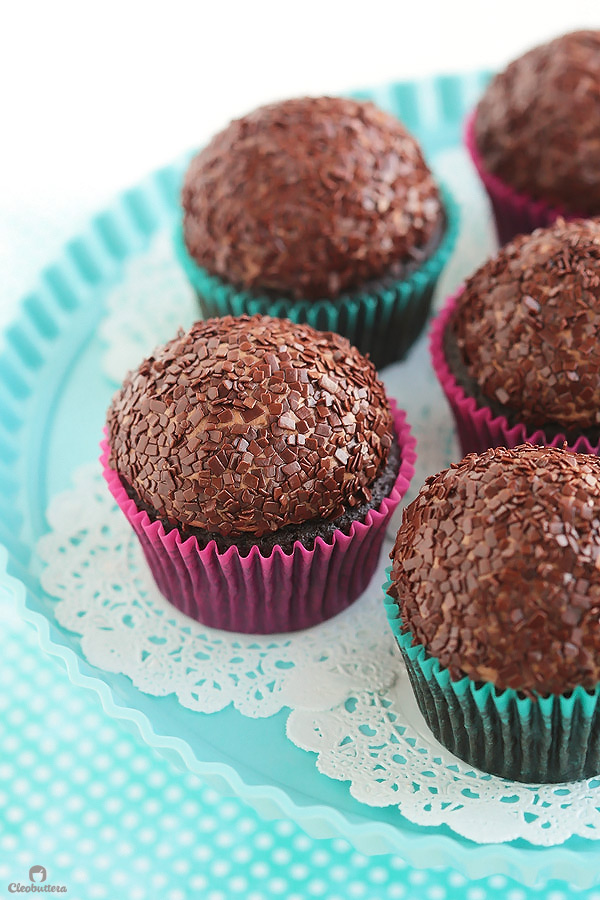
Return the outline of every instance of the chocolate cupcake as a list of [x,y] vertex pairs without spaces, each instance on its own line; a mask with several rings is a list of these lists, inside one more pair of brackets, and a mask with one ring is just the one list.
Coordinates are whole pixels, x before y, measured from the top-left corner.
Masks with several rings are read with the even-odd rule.
[[500,445],[511,447],[526,441],[560,446],[566,441],[570,447],[587,452],[598,452],[600,437],[600,347],[597,336],[600,325],[600,222],[596,220],[577,220],[569,222],[559,219],[551,226],[514,239],[477,270],[460,291],[449,300],[432,328],[431,349],[434,368],[453,410],[464,454]]
[[368,103],[347,99],[323,97],[295,99],[263,107],[225,127],[191,162],[182,187],[183,225],[176,238],[178,255],[197,293],[203,315],[258,313],[280,316],[343,334],[379,367],[402,357],[423,328],[430,307],[432,292],[455,239],[456,219],[453,204],[444,202],[416,141],[397,119]]
[[600,519],[600,459],[564,450],[523,445],[513,449],[497,449],[471,455],[427,481],[414,501],[406,508],[391,557],[393,562],[386,601],[389,620],[403,655],[421,712],[437,739],[459,757],[481,770],[519,781],[554,782],[577,780],[600,774]]
[[505,243],[517,234],[548,225],[559,216],[579,218],[600,213],[600,159],[598,153],[600,138],[600,31],[587,30],[567,34],[525,53],[492,80],[467,125],[466,143],[493,205],[500,243]]
[[343,338],[279,319],[242,316],[201,321],[158,350],[128,377],[109,408],[103,462],[110,489],[138,535],[159,588],[171,603],[209,626],[248,632],[273,632],[300,629],[332,616],[355,600],[366,586],[376,565],[386,526],[411,477],[415,448],[402,414],[392,410],[373,366]]

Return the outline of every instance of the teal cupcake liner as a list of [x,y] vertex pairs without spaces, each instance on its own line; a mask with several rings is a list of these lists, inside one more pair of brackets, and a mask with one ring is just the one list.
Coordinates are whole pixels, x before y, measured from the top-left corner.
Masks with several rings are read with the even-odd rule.
[[343,335],[364,354],[368,354],[378,369],[403,358],[422,331],[428,318],[433,294],[437,281],[455,246],[459,225],[458,206],[445,188],[442,192],[446,215],[446,228],[437,249],[418,270],[404,280],[377,284],[370,290],[341,295],[337,298],[312,301],[262,295],[240,290],[197,265],[187,251],[181,222],[177,227],[174,240],[177,257],[197,295],[203,317],[250,314],[262,314],[308,324],[321,331],[332,331]]
[[577,781],[598,775],[600,771],[600,684],[591,693],[580,687],[567,694],[528,698],[511,689],[498,690],[492,683],[476,683],[466,676],[455,682],[448,671],[418,643],[414,645],[411,631],[404,631],[397,602],[386,593],[391,585],[389,567],[388,580],[384,586],[387,617],[403,657],[419,708],[435,738],[453,754],[478,769],[510,780],[531,783],[556,783]]

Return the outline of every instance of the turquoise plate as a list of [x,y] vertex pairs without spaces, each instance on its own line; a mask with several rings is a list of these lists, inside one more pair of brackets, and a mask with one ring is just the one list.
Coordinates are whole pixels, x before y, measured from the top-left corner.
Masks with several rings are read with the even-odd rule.
[[[71,474],[79,464],[96,458],[105,412],[114,388],[101,373],[102,346],[97,334],[107,292],[121,278],[125,261],[145,248],[157,230],[172,229],[178,213],[178,190],[185,161],[160,171],[120,197],[111,208],[93,218],[88,229],[67,245],[61,258],[43,272],[35,289],[22,300],[19,317],[7,330],[0,365],[0,525],[1,587],[17,594],[25,617],[36,624],[43,647],[64,660],[73,682],[95,689],[108,711],[136,727],[147,742],[196,773],[250,802],[264,817],[286,816],[296,821],[313,837],[341,836],[365,854],[394,853],[415,867],[450,866],[472,879],[502,873],[531,886],[560,878],[584,889],[600,881],[600,848],[595,842],[574,838],[558,848],[537,848],[520,841],[504,845],[476,845],[443,828],[425,828],[410,823],[394,809],[374,809],[352,800],[346,785],[319,775],[311,755],[298,749],[284,737],[285,712],[266,720],[248,720],[230,708],[213,715],[197,714],[180,706],[174,696],[158,698],[142,694],[126,677],[105,672],[86,663],[78,638],[56,624],[52,599],[41,589],[34,545],[47,528],[44,512],[52,495],[70,486]],[[418,136],[429,153],[458,145],[463,117],[481,91],[485,75],[443,77],[417,83],[403,83],[360,93],[399,115]]]

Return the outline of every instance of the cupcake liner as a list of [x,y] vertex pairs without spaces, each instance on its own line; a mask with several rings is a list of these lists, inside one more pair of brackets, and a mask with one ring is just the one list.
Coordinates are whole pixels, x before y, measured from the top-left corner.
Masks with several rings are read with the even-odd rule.
[[586,218],[583,214],[567,213],[564,209],[544,203],[512,188],[495,175],[485,169],[483,160],[476,145],[474,127],[476,111],[470,114],[465,123],[464,142],[467,150],[489,197],[493,210],[497,234],[500,245],[505,244],[517,235],[531,232],[537,228],[550,226],[559,216],[567,219]]
[[439,246],[418,270],[404,280],[375,284],[370,290],[343,295],[337,298],[311,301],[261,295],[239,290],[196,264],[187,251],[181,223],[177,228],[174,239],[176,255],[197,295],[202,314],[205,318],[225,315],[262,314],[308,324],[319,330],[336,332],[344,336],[364,354],[368,354],[378,369],[403,358],[422,331],[427,320],[436,283],[453,250],[458,232],[459,219],[458,206],[446,189],[442,194],[446,215],[446,228]]
[[600,455],[600,443],[592,443],[583,433],[574,440],[561,433],[549,438],[542,428],[536,428],[520,423],[511,426],[505,416],[495,415],[488,406],[478,406],[476,399],[468,396],[451,371],[444,352],[444,333],[454,311],[463,287],[449,298],[433,323],[430,332],[430,354],[433,367],[453,413],[463,455],[473,452],[482,452],[490,448],[501,446],[511,448],[524,443],[561,447],[566,443],[569,449],[578,452]]
[[157,585],[167,600],[184,613],[210,627],[240,632],[266,634],[299,630],[326,620],[350,605],[365,589],[376,568],[387,525],[394,510],[407,490],[414,471],[416,441],[412,435],[404,413],[390,400],[396,433],[402,452],[400,468],[392,491],[377,508],[369,511],[363,522],[355,521],[347,534],[340,530],[335,531],[331,543],[318,537],[311,551],[297,541],[290,554],[277,547],[265,558],[255,546],[247,556],[241,556],[234,546],[220,553],[214,540],[201,550],[194,535],[184,539],[177,529],[166,532],[162,522],[154,521],[130,499],[117,473],[108,466],[109,446],[106,440],[101,443],[103,474],[113,496],[137,535]]
[[397,602],[386,593],[391,585],[388,568],[388,580],[384,586],[386,611],[391,628],[403,657],[419,708],[435,738],[452,753],[478,769],[510,780],[533,783],[556,783],[582,780],[600,774],[600,685],[591,693],[579,687],[568,694],[528,698],[511,689],[498,690],[490,683],[477,684],[466,676],[453,682],[448,671],[418,643],[414,644],[411,631],[404,632]]

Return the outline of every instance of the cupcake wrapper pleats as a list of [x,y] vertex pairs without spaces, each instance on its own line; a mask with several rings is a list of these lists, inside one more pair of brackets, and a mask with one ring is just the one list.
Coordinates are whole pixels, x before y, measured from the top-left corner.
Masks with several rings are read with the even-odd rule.
[[562,209],[537,200],[512,188],[495,175],[487,171],[476,144],[474,129],[475,111],[466,120],[464,134],[464,143],[491,202],[499,242],[502,246],[519,234],[529,233],[540,227],[547,227],[560,217],[567,219],[581,218],[585,216],[568,213]]
[[308,324],[322,331],[332,331],[343,335],[364,354],[368,354],[378,369],[403,358],[420,334],[427,320],[436,283],[454,248],[458,231],[459,217],[457,205],[447,191],[442,191],[447,219],[444,235],[434,254],[426,260],[420,268],[406,279],[377,286],[369,292],[358,292],[337,298],[312,301],[263,296],[238,289],[197,265],[187,252],[181,224],[175,234],[176,255],[197,295],[203,317],[215,317],[227,315],[262,314]]
[[[590,693],[579,687],[568,695],[527,698],[510,689],[498,691],[489,683],[479,685],[466,677],[453,682],[448,671],[418,643],[414,645],[411,631],[403,632],[397,602],[385,593],[385,605],[389,622],[403,657],[419,708],[435,738],[453,754],[478,769],[512,780],[531,783],[556,783],[580,780],[600,774],[600,686]],[[390,586],[389,579],[384,588],[386,592]]]
[[490,448],[501,446],[511,448],[527,442],[546,446],[562,447],[566,441],[568,448],[576,451],[600,455],[600,444],[593,444],[583,434],[575,440],[567,441],[566,436],[561,433],[549,438],[542,428],[533,428],[520,423],[511,426],[504,416],[494,415],[490,408],[478,406],[475,399],[467,395],[450,370],[444,351],[444,332],[450,321],[462,288],[457,292],[448,299],[443,308],[432,324],[430,332],[430,354],[433,367],[453,413],[463,455],[473,452],[483,452]]
[[391,401],[395,429],[401,450],[401,462],[394,488],[378,508],[370,511],[363,522],[353,522],[348,535],[338,529],[329,543],[318,537],[311,551],[296,541],[291,555],[276,547],[268,557],[264,557],[255,546],[247,556],[242,557],[234,546],[222,554],[213,540],[201,550],[195,537],[183,538],[176,528],[166,532],[162,522],[151,520],[146,511],[140,510],[128,495],[117,473],[108,466],[109,446],[106,440],[102,443],[103,474],[114,498],[137,535],[155,580],[162,594],[178,609],[210,627],[247,633],[272,633],[292,631],[308,627],[330,618],[351,604],[365,589],[376,568],[387,525],[394,510],[405,493],[414,472],[415,442],[405,417]]

